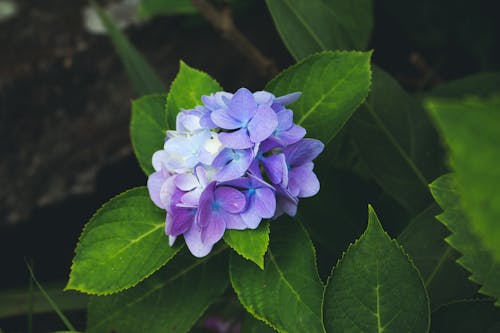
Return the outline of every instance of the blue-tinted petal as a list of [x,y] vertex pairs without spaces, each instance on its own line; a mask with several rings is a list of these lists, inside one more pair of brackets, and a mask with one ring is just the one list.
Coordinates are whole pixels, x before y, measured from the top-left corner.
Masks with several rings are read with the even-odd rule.
[[250,166],[253,158],[251,149],[245,150],[237,150],[233,151],[233,159],[216,173],[215,178],[220,182],[227,181],[238,178],[244,175]]
[[275,97],[273,94],[265,91],[258,91],[253,93],[254,98],[257,104],[262,105],[266,105],[271,106],[274,101]]
[[225,147],[237,149],[244,149],[253,147],[255,143],[251,141],[248,132],[246,128],[242,128],[234,132],[223,132],[219,133],[218,137],[220,141]]
[[288,165],[292,167],[304,164],[310,162],[315,158],[322,152],[324,148],[324,144],[320,141],[315,139],[306,138],[284,148],[283,151],[286,157],[286,161]]
[[160,194],[161,188],[166,179],[163,175],[161,171],[157,171],[152,174],[148,177],[147,186],[149,193],[150,196],[155,205],[159,207],[160,208],[164,209],[165,207],[160,198]]
[[284,154],[274,154],[276,155],[271,155],[262,159],[262,164],[264,168],[266,174],[269,179],[273,184],[277,184],[282,183],[284,177],[286,177],[285,173],[287,172],[287,167]]
[[252,93],[248,89],[244,88],[240,88],[233,96],[230,102],[229,107],[230,113],[232,117],[242,122],[242,123],[246,123],[253,117],[257,110],[257,104]]
[[284,109],[276,113],[278,119],[278,123],[277,130],[280,131],[287,130],[291,128],[293,124],[293,114],[292,110]]
[[268,188],[259,188],[255,190],[253,205],[253,210],[255,210],[260,217],[265,218],[271,218],[275,214],[276,206],[276,196],[275,192]]
[[295,92],[282,96],[278,97],[275,99],[275,103],[280,104],[284,106],[288,105],[293,103],[299,99],[301,95],[301,92]]
[[268,138],[275,130],[278,124],[278,119],[276,113],[269,107],[264,105],[260,105],[258,109],[254,116],[248,124],[248,130],[251,141],[256,143],[261,142]]
[[291,169],[289,173],[289,186],[290,192],[298,197],[309,197],[313,196],[319,192],[320,186],[319,180],[313,171],[313,163],[311,162],[304,165]]
[[232,214],[228,213],[224,215],[224,217],[226,224],[226,229],[230,229],[241,230],[247,229],[247,226],[244,220],[242,219],[241,214]]
[[239,213],[245,208],[246,204],[246,200],[244,195],[239,191],[233,188],[225,186],[221,186],[215,189],[215,199],[217,204],[221,206],[219,207],[229,213]]
[[191,253],[196,257],[200,258],[206,256],[211,250],[214,244],[209,244],[202,242],[201,236],[202,228],[194,222],[190,229],[183,234],[187,246]]
[[239,120],[234,118],[229,112],[229,110],[225,109],[219,109],[217,110],[212,112],[210,116],[213,123],[219,127],[223,129],[233,130],[236,129],[240,128],[242,125],[242,121]]
[[219,241],[222,237],[226,228],[225,215],[222,210],[218,211],[213,211],[207,216],[202,217],[208,220],[206,227],[203,227],[201,233],[201,239],[204,244],[212,245]]
[[214,181],[207,185],[207,186],[203,191],[200,197],[199,202],[197,213],[195,217],[195,223],[202,227],[206,227],[209,222],[207,218],[212,212],[212,205],[214,201],[215,197],[215,190],[216,182]]
[[305,136],[306,132],[306,131],[303,127],[294,124],[291,128],[285,131],[282,131],[276,134],[276,135],[285,146],[290,145],[299,141]]

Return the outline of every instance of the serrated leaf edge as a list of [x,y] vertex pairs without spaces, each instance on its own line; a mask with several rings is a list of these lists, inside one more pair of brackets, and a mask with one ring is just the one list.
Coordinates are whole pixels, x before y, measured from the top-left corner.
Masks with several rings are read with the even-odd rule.
[[[362,51],[338,50],[340,51],[325,50],[310,55],[300,61],[289,67],[285,69],[278,74],[270,81],[266,85],[264,90],[269,91],[269,86],[273,84],[278,79],[289,72],[293,71],[297,67],[310,60],[314,58],[319,58],[325,55],[340,55],[349,54],[364,55],[368,54],[370,60],[374,50]],[[325,144],[327,144],[332,141],[358,109],[364,104],[371,91],[372,81],[372,75],[373,77],[370,61],[368,64],[368,82],[367,91],[366,95],[362,98],[358,104],[353,107],[350,115],[333,135]]]
[[[172,88],[176,83],[179,78],[180,74],[183,69],[191,70],[200,74],[208,78],[218,85],[218,88],[222,91],[224,90],[221,84],[208,73],[198,69],[190,66],[181,59],[179,62],[179,69],[174,79],[170,85],[165,101],[165,121],[168,128],[172,128],[172,127],[169,121],[169,113],[168,109],[169,99],[173,98],[171,94]],[[199,96],[200,100],[200,106],[201,104],[201,96]]]
[[75,262],[76,254],[83,238],[86,235],[88,227],[94,220],[112,201],[132,192],[142,190],[147,190],[146,186],[140,186],[125,191],[115,196],[110,199],[105,203],[96,211],[85,225],[78,239],[78,241],[74,251],[75,255],[72,260],[72,264],[70,270],[70,276],[67,284],[63,290],[65,291],[69,290],[73,290],[93,295],[101,296],[110,295],[133,287],[150,276],[157,271],[162,267],[169,261],[176,256],[179,251],[184,247],[184,244],[177,246],[173,255],[151,271],[151,272],[143,277],[139,280],[135,282],[118,289],[111,291],[100,292],[96,292],[91,290],[86,290],[80,287],[75,287],[71,286],[71,280],[72,282],[71,274],[76,263]]
[[262,270],[264,270],[264,258],[267,253],[269,247],[270,237],[270,226],[268,223],[267,232],[267,238],[265,248],[266,246],[266,250],[263,255],[259,258],[259,262],[256,261],[243,253],[241,253],[229,243],[227,242],[225,238],[224,237],[224,242],[239,255],[248,260],[254,263]]
[[[495,300],[495,306],[500,307],[500,297],[493,295],[493,292],[489,286],[487,286],[480,282],[481,279],[478,277],[468,265],[464,264],[462,258],[466,257],[467,254],[463,253],[456,245],[453,241],[454,231],[452,231],[448,225],[448,223],[444,221],[443,216],[446,210],[441,207],[443,209],[443,213],[441,213],[435,217],[438,221],[444,225],[449,231],[451,234],[444,239],[451,247],[461,254],[461,256],[455,260],[455,261],[469,273],[468,279],[480,287],[478,292]],[[431,190],[435,188],[443,190],[448,192],[448,189],[435,185],[436,180],[448,175],[453,176],[449,173],[439,177],[430,184],[428,185]],[[466,216],[467,220],[470,217]],[[456,194],[460,195],[459,193]],[[458,207],[462,208],[461,206]]]
[[[307,237],[310,248],[311,246],[314,262],[313,260],[313,265],[315,268],[315,272],[318,279],[323,286],[323,289],[325,289],[325,285],[320,277],[318,272],[317,265],[316,251],[314,247],[313,243],[307,231],[303,225],[298,219],[295,215],[295,222],[298,223],[301,229]],[[245,309],[247,312],[257,319],[263,322],[276,331],[283,333],[288,332],[279,328],[274,325],[264,317],[257,314],[254,309],[246,305],[239,301],[240,303]],[[233,277],[230,268],[229,270],[229,278],[232,288],[237,295],[238,299],[240,301],[240,294],[234,286]],[[326,329],[324,325],[323,310],[323,300],[322,298],[320,318],[325,333]],[[231,267],[232,260],[233,256],[231,256],[229,266]],[[270,251],[268,246],[268,252]]]
[[[426,332],[429,332],[430,328],[430,314],[431,316],[429,296],[423,279],[420,272],[409,255],[405,251],[403,247],[398,243],[396,239],[391,238],[390,236],[383,228],[378,217],[375,221],[376,224],[380,229],[385,237],[400,250],[402,254],[407,260],[410,265],[414,270],[417,274],[420,282],[424,291],[427,301],[427,327]],[[336,265],[332,269],[330,274],[328,277],[327,282],[324,289],[323,299],[323,303],[326,297],[326,293],[332,279],[335,271],[343,262],[345,256],[365,238],[370,223],[370,219],[368,217],[368,223],[367,227],[360,237],[353,242],[349,244],[348,248],[343,252],[341,256],[337,261]],[[368,204],[369,208],[369,215],[371,210],[377,216],[372,206]]]

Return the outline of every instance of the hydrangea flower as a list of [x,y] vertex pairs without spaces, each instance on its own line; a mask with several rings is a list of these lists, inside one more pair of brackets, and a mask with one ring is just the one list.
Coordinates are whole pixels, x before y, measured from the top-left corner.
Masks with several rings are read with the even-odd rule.
[[313,161],[325,148],[319,140],[304,138],[306,130],[293,122],[293,110],[286,108],[301,96],[298,92],[279,97],[265,91],[251,92],[244,87],[233,93],[219,92],[201,98],[202,104],[190,110],[181,110],[177,116],[175,130],[167,131],[164,147],[153,155],[152,162],[155,172],[149,176],[147,184],[151,199],[158,207],[166,210],[165,231],[172,245],[182,235],[191,253],[198,257],[206,256],[223,236],[226,229],[244,230],[257,228],[263,219],[275,218],[285,213],[292,216],[296,214],[298,199],[315,195],[319,190],[319,181],[313,171]]

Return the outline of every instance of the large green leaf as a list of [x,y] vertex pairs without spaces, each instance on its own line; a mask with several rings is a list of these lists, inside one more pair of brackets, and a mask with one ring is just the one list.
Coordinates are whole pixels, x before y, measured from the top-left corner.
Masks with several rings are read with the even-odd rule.
[[467,278],[467,272],[454,262],[461,255],[443,240],[450,232],[438,221],[435,218],[441,211],[435,202],[413,219],[410,222],[397,239],[404,249],[406,253],[410,256],[420,272],[429,295],[432,309],[455,300],[469,298],[475,294],[477,288]]
[[441,131],[450,149],[450,155],[451,165],[455,172],[457,185],[460,191],[463,208],[470,219],[473,231],[477,233],[487,249],[491,251],[494,258],[500,264],[500,189],[500,95],[487,99],[468,98],[463,100],[454,100],[434,99],[427,102],[427,106]]
[[312,56],[289,68],[280,74],[267,85],[266,90],[273,92],[277,96],[297,91],[302,91],[302,97],[291,106],[294,112],[296,123],[306,128],[309,136],[322,140],[326,144],[337,134],[367,95],[369,90],[371,74],[370,69],[370,60],[371,52],[343,52],[323,52]]
[[237,255],[231,256],[230,265],[230,276],[232,285],[244,307],[254,316],[282,332],[324,332],[321,313],[323,286],[318,274],[315,264],[316,260],[314,248],[304,228],[296,221],[287,218],[276,221],[271,224],[271,239],[265,260],[265,266],[263,270]]
[[171,127],[175,126],[177,114],[183,109],[190,109],[202,104],[201,99],[202,95],[207,95],[222,90],[222,87],[211,77],[206,73],[190,67],[181,61],[179,71],[171,86],[167,99],[166,112],[167,123],[171,125]]
[[372,0],[367,0],[265,0],[270,11],[277,29],[286,46],[295,59],[300,60],[313,53],[325,50],[336,50],[341,49],[346,50],[357,49],[361,50],[365,49],[370,36],[373,24],[372,9]]
[[481,286],[479,292],[492,297],[496,298],[496,305],[500,307],[500,264],[494,260],[492,253],[483,246],[478,236],[474,233],[472,224],[465,211],[460,203],[460,195],[456,186],[454,177],[451,175],[446,175],[437,179],[430,185],[433,196],[444,211],[441,215],[437,216],[438,220],[444,224],[451,232],[451,235],[445,239],[449,244],[463,255],[456,261],[471,273],[470,279]]
[[151,174],[154,170],[152,166],[152,157],[155,151],[162,149],[166,134],[167,129],[172,128],[166,121],[165,108],[165,101],[166,95],[162,94],[155,94],[142,97],[132,102],[132,114],[130,126],[130,134],[133,148],[140,166],[147,175]]
[[146,332],[150,333],[187,332],[202,315],[210,304],[226,289],[228,283],[227,272],[227,259],[225,255],[220,253],[226,248],[220,247],[212,252],[209,256],[199,259],[194,258],[188,251],[184,251],[171,261],[168,266],[159,271],[136,287],[114,295],[93,297],[89,305],[88,312],[88,333],[101,333],[116,332],[125,333]]
[[495,307],[491,301],[485,300],[463,300],[454,302],[440,308],[432,314],[432,318],[431,331],[438,333],[469,333],[473,332],[490,333],[500,332],[500,309]]
[[153,204],[145,187],[139,187],[123,193],[112,199],[100,208],[87,224],[80,238],[73,261],[69,281],[66,288],[92,294],[110,294],[133,286],[160,268],[178,252],[180,246],[170,247],[164,232],[165,212]]
[[144,57],[134,46],[128,39],[124,33],[119,29],[107,14],[100,6],[93,2],[93,5],[106,29],[113,44],[138,95],[140,96],[153,93],[162,93],[165,89],[164,84]]
[[338,263],[334,270],[326,288],[324,304],[326,328],[329,332],[424,332],[428,330],[430,313],[428,299],[425,288],[417,270],[397,242],[391,239],[384,231],[374,211],[370,205],[369,210],[368,226],[364,234],[352,245],[348,249],[344,256]]
[[263,221],[256,230],[226,230],[224,237],[224,241],[239,254],[243,257],[254,262],[262,269],[264,268],[264,256],[267,250],[269,242],[269,234],[270,230],[268,221]]
[[373,67],[373,81],[371,91],[365,102],[352,118],[350,124],[350,133],[359,151],[360,156],[373,178],[384,190],[404,207],[413,215],[417,214],[427,207],[432,201],[428,187],[429,182],[443,173],[444,167],[443,154],[436,132],[421,105],[401,88],[396,81],[379,68]]

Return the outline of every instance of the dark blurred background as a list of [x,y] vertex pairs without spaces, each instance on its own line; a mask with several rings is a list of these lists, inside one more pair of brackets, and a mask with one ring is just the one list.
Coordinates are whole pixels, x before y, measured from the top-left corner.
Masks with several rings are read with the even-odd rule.
[[[135,161],[128,134],[131,99],[137,97],[112,45],[105,35],[92,33],[85,24],[84,12],[89,2],[81,0],[0,0],[0,280],[0,308],[11,293],[26,294],[30,282],[25,259],[33,263],[37,278],[45,285],[61,287],[67,278],[75,245],[82,227],[97,208],[111,197],[128,188],[146,184],[146,178]],[[498,34],[500,27],[493,1],[471,1],[433,0],[413,1],[384,0],[375,2],[374,11],[375,23],[371,46],[374,50],[373,61],[394,76],[410,92],[421,93],[440,83],[483,71],[500,70],[500,53],[498,47]],[[198,15],[162,16],[136,23],[134,10],[124,13],[125,32],[158,72],[165,84],[166,91],[177,71],[179,60],[209,73],[229,91],[245,86],[254,90],[262,89],[270,78],[258,74],[246,58]],[[234,4],[234,22],[250,40],[282,70],[294,62],[278,36],[263,0]],[[6,332],[26,330],[26,314],[19,314],[0,319],[0,328]],[[46,331],[64,328],[55,315],[50,313],[35,317],[36,331]],[[78,311],[71,313],[79,328],[84,328],[84,312]],[[104,5],[117,4],[121,1],[107,1]],[[20,300],[19,309],[25,307]]]

